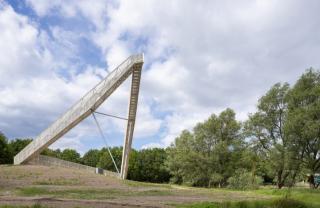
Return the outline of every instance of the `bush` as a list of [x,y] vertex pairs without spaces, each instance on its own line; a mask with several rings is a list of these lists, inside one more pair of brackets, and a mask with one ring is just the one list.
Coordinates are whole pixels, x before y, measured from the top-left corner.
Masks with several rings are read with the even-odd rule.
[[237,170],[233,176],[228,179],[228,184],[229,188],[244,190],[249,189],[255,189],[259,187],[263,180],[261,177],[256,176],[252,176],[252,174],[246,170],[240,169],[241,170]]

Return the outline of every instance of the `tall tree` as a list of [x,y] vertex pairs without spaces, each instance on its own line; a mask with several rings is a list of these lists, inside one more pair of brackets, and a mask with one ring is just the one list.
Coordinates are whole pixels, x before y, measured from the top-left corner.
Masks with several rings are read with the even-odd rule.
[[296,149],[299,149],[298,153],[310,175],[309,181],[314,189],[317,186],[314,181],[314,175],[320,172],[320,71],[316,71],[311,68],[304,73],[296,83],[289,94],[289,106],[287,127],[286,129],[290,135],[293,143]]
[[[167,149],[168,153],[168,158],[166,162],[166,164],[168,167],[172,176],[171,181],[172,179],[172,182],[180,184],[184,182],[185,183],[191,180],[191,176],[189,179],[189,173],[193,172],[192,168],[194,167],[193,164],[194,162],[190,156],[191,154],[196,156],[193,149],[194,138],[192,133],[186,130],[184,130],[180,135],[180,136],[175,139],[174,144],[173,144]],[[187,170],[189,169],[190,171]]]
[[285,124],[287,120],[287,110],[288,106],[287,101],[287,97],[289,89],[289,85],[287,83],[283,84],[277,83],[265,95],[261,97],[258,103],[258,111],[254,114],[249,116],[249,120],[245,124],[246,134],[250,137],[252,142],[260,147],[260,150],[264,152],[269,162],[271,167],[274,171],[278,188],[282,188],[288,181],[291,175],[295,170],[295,166],[292,159],[293,154],[288,136],[284,129]]
[[174,178],[175,182],[181,182],[197,186],[223,186],[227,185],[227,179],[232,175],[239,164],[238,162],[244,149],[242,139],[240,135],[241,124],[235,120],[235,115],[234,111],[230,109],[226,109],[219,116],[213,115],[205,122],[197,124],[193,134],[187,131],[185,131],[176,139],[174,144],[168,149],[169,154],[168,161],[168,166]]

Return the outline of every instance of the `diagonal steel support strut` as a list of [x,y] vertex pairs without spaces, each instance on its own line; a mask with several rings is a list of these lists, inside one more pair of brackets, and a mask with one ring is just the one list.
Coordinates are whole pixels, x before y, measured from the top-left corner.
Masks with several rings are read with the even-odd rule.
[[119,116],[117,116],[109,114],[96,111],[93,111],[94,113],[106,116],[119,119],[123,120],[127,120],[129,119]]
[[95,113],[96,112],[92,111],[92,115],[97,126],[99,132],[104,141],[108,152],[111,158],[115,168],[118,174],[120,174],[120,173],[117,166],[113,156],[110,150],[110,148],[107,142],[105,135],[104,135],[101,127],[95,115]]

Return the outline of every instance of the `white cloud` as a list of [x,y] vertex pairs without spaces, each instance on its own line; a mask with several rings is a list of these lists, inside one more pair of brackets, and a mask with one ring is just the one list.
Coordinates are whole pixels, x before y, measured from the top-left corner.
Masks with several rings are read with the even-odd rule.
[[158,143],[149,143],[147,144],[142,146],[141,149],[150,149],[157,148],[161,148],[164,146],[162,144]]
[[[145,97],[149,96],[156,102],[159,112],[170,110],[171,114],[163,121],[167,131],[162,140],[162,144],[168,145],[184,128],[190,129],[196,122],[204,119],[212,113],[218,113],[227,107],[235,109],[240,119],[244,120],[248,112],[253,112],[258,98],[274,83],[280,81],[293,81],[311,64],[319,65],[315,54],[319,53],[320,49],[314,41],[317,36],[313,35],[307,40],[314,43],[307,46],[305,40],[312,33],[320,33],[316,29],[319,22],[315,17],[317,13],[313,6],[303,6],[297,1],[292,2],[286,1],[243,1],[239,2],[229,1],[219,3],[214,1],[195,4],[193,1],[164,1],[160,4],[156,1],[121,1],[118,7],[111,9],[109,26],[106,31],[98,32],[100,36],[108,35],[105,42],[114,47],[119,39],[132,51],[139,48],[133,48],[131,42],[141,38],[147,38],[147,44],[143,49],[146,54],[146,61],[151,65],[143,75],[142,85]],[[311,57],[301,56],[301,52],[307,48],[312,49]],[[131,34],[127,40],[121,39],[124,34]],[[300,22],[301,29],[297,29],[297,22]],[[108,52],[106,56],[111,56]]]
[[11,7],[7,6],[3,3],[0,3],[0,26],[1,30],[0,35],[0,64],[1,68],[0,73],[1,81],[0,86],[4,87],[8,84],[15,82],[22,77],[29,78],[36,75],[42,75],[46,73],[42,68],[50,63],[51,63],[51,57],[47,50],[41,50],[37,40],[39,36],[39,32],[34,24],[34,23],[28,21],[26,17],[16,14]]
[[90,1],[82,0],[72,0],[68,1],[58,0],[47,1],[27,0],[28,5],[30,5],[39,16],[62,15],[63,17],[72,18],[77,16],[80,14],[92,21],[95,25],[99,27],[104,25],[106,14],[105,14],[108,8],[107,6],[113,3],[111,1],[103,0]]
[[[1,94],[9,98],[0,102],[0,113],[8,110],[5,106],[13,106],[17,102],[16,95],[21,97],[25,104],[31,103],[40,108],[56,96],[64,95],[63,101],[54,101],[60,110],[65,108],[66,100],[74,101],[104,74],[105,70],[88,67],[79,75],[79,65],[73,63],[74,54],[78,52],[77,43],[84,37],[97,45],[101,50],[110,70],[131,53],[144,52],[146,61],[142,77],[141,92],[136,129],[137,137],[146,138],[155,135],[161,135],[162,139],[156,144],[167,145],[185,128],[190,129],[198,122],[202,121],[212,113],[218,113],[230,106],[237,112],[237,117],[242,120],[246,119],[248,112],[254,111],[257,100],[274,82],[285,81],[293,82],[308,66],[320,67],[318,56],[320,52],[319,42],[320,24],[318,13],[319,2],[313,0],[306,3],[299,1],[226,1],[222,2],[212,1],[197,2],[191,1],[153,1],[121,1],[117,2],[105,1],[56,1],[50,2],[27,0],[40,17],[58,16],[69,19],[81,17],[95,26],[86,28],[83,32],[69,30],[58,26],[50,27],[55,41],[50,43],[45,32],[39,30],[37,24],[29,22],[28,18],[16,14],[9,8],[2,11],[0,21],[1,27],[16,35],[12,36],[0,31],[0,47],[7,48],[13,43],[12,49],[0,51],[0,66],[10,70],[10,74],[0,70],[0,74],[6,82],[19,73],[25,79],[30,75],[30,81],[19,81],[2,89]],[[129,82],[126,82],[100,109],[119,115],[126,115]],[[52,72],[61,68],[69,68],[72,76],[68,81]],[[118,132],[125,125],[119,121],[113,121],[103,125],[112,125]],[[34,104],[32,97],[40,99],[44,92],[47,100]],[[26,93],[21,88],[34,90],[30,98],[22,96]],[[22,111],[20,107],[10,107],[11,112]],[[41,84],[42,90],[36,89],[36,83]],[[47,87],[52,84],[59,87],[53,89]],[[12,66],[8,60],[17,60]],[[43,108],[43,112],[54,110]],[[30,108],[30,112],[36,112],[34,108]],[[47,71],[39,70],[47,67]],[[25,70],[26,67],[34,70]]]
[[[38,29],[38,25],[22,15],[17,14],[10,6],[2,4],[0,14],[0,24],[2,31],[0,34],[0,73],[1,77],[0,92],[0,96],[4,98],[0,100],[0,118],[7,122],[1,122],[0,128],[6,132],[11,136],[19,137],[34,136],[38,134],[81,97],[104,77],[108,74],[105,70],[89,65],[80,73],[78,63],[72,63],[72,60],[79,59],[78,54],[80,49],[77,45],[84,34],[73,33],[57,26],[50,27],[52,38],[47,35],[45,31]],[[142,127],[137,127],[136,134],[139,137],[144,137],[156,133],[160,127],[160,121],[153,117],[148,106],[141,104],[141,110],[139,109],[137,122]],[[108,109],[112,113],[126,115],[127,111],[129,96],[129,84],[128,80],[125,85],[119,88],[109,101],[102,108]],[[87,129],[83,124],[82,127],[66,135],[56,146],[64,148],[72,146],[72,140],[75,145],[81,148],[79,140],[91,135],[90,131],[84,132]],[[115,45],[111,51],[113,55],[109,63],[109,71],[120,63],[127,55],[120,47]],[[106,129],[110,129],[110,125],[115,128],[111,131],[124,132],[124,123],[115,121],[102,121]],[[43,15],[51,9],[40,5],[39,12]],[[57,74],[57,72],[68,75],[68,78],[62,75]],[[90,128],[96,128],[91,121]],[[19,127],[20,131],[15,130]],[[64,71],[60,70],[65,67]],[[111,60],[114,61],[112,65]]]

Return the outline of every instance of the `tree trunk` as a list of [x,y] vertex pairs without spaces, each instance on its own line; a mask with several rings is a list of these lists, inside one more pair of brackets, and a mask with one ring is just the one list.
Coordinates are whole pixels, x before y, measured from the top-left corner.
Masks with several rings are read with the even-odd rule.
[[295,185],[297,173],[298,173],[298,170],[296,169],[293,174],[293,175],[289,184],[289,187],[293,187]]
[[284,185],[284,181],[282,177],[282,171],[278,171],[277,178],[277,185],[278,189],[281,189]]
[[314,179],[314,174],[312,174],[308,177],[308,181],[311,189],[312,187],[313,189],[316,188],[315,179],[314,181],[315,177]]
[[284,185],[284,183],[283,182],[279,182],[277,183],[278,189],[281,189]]

